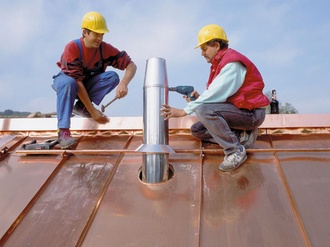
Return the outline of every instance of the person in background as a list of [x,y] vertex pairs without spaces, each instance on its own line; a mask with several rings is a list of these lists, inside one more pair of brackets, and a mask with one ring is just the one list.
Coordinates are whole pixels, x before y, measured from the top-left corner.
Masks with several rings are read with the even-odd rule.
[[219,165],[219,169],[226,172],[231,171],[239,167],[247,159],[246,148],[252,147],[258,135],[258,128],[263,122],[265,118],[265,108],[270,104],[269,100],[263,93],[264,84],[262,76],[254,64],[245,56],[233,49],[229,48],[228,41],[226,34],[222,27],[218,25],[212,24],[203,27],[198,34],[198,44],[196,48],[200,47],[202,55],[211,66],[209,78],[206,86],[206,90],[200,95],[196,90],[190,94],[198,99],[191,101],[186,97],[188,104],[184,109],[177,109],[164,104],[161,113],[165,120],[174,117],[181,117],[192,114],[194,112],[199,120],[191,126],[191,132],[193,136],[203,141],[217,143],[223,148],[225,156],[223,162]]
[[[52,86],[57,94],[58,141],[62,149],[70,148],[76,144],[77,140],[71,136],[70,127],[70,120],[72,113],[91,118],[100,124],[105,124],[110,121],[103,113],[94,107],[93,103],[99,105],[105,96],[117,87],[116,92],[116,98],[124,98],[128,92],[128,85],[134,76],[136,71],[136,66],[128,54],[124,51],[120,51],[115,47],[108,43],[103,42],[103,38],[104,34],[109,32],[105,19],[99,12],[88,12],[83,16],[81,25],[82,31],[82,37],[68,43],[65,48],[60,60],[57,64],[61,71],[53,77],[54,80]],[[120,80],[118,74],[113,71],[105,71],[108,66],[125,71],[122,79]]]

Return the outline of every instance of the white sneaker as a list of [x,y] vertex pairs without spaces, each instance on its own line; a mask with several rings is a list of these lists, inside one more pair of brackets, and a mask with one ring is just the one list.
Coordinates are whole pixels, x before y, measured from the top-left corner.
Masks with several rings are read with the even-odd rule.
[[241,145],[239,149],[238,149],[234,152],[230,154],[225,156],[224,161],[219,165],[219,169],[222,171],[226,172],[234,170],[240,166],[247,158],[246,151],[244,147],[244,146]]

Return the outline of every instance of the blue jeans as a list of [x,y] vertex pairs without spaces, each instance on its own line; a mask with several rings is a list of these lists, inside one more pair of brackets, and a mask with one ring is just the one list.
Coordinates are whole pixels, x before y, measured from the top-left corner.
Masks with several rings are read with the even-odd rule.
[[224,150],[225,156],[235,151],[240,145],[237,133],[239,133],[243,130],[252,130],[258,128],[263,122],[265,118],[265,108],[260,108],[254,109],[250,111],[245,109],[240,109],[230,103],[212,103],[208,104],[202,104],[196,108],[195,113],[200,121],[195,123],[191,127],[191,132],[193,136],[203,141],[214,142],[218,143]]
[[[68,76],[61,71],[58,75],[54,76],[54,80],[52,86],[57,94],[57,110],[58,128],[70,128],[70,120],[73,109],[74,103],[77,98],[78,94],[78,86],[74,78]],[[97,105],[99,105],[105,96],[113,90],[119,83],[119,77],[117,73],[113,71],[107,71],[94,76],[87,80],[83,82],[88,94],[91,101]]]

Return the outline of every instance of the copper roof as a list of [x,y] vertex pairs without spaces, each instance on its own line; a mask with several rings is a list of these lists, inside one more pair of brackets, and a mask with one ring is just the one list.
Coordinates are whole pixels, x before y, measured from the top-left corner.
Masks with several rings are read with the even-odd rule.
[[37,154],[22,153],[21,145],[35,139],[39,142],[56,137],[56,118],[20,119],[0,119],[0,238],[0,246],[181,246],[327,246],[330,241],[330,140],[330,114],[315,115],[268,115],[259,130],[259,136],[253,149],[248,149],[248,158],[245,164],[237,170],[227,173],[219,172],[218,167],[224,155],[218,145],[204,145],[189,134],[189,127],[197,118],[192,117],[170,120],[169,145],[177,152],[169,156],[172,175],[167,182],[156,184],[145,184],[140,179],[142,155],[134,150],[143,142],[142,117],[112,118],[109,124],[100,126],[91,120],[76,117],[72,119],[72,133],[80,139],[76,150],[65,151],[57,148]]

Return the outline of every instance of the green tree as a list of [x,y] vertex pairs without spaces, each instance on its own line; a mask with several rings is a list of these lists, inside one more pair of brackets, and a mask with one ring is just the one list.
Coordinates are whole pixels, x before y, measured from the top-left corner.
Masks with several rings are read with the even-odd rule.
[[4,115],[7,116],[13,115],[14,111],[13,113],[13,110],[8,109],[4,111]]
[[283,114],[297,114],[298,112],[298,111],[291,103],[285,102],[285,104],[283,105],[280,104],[280,113]]

